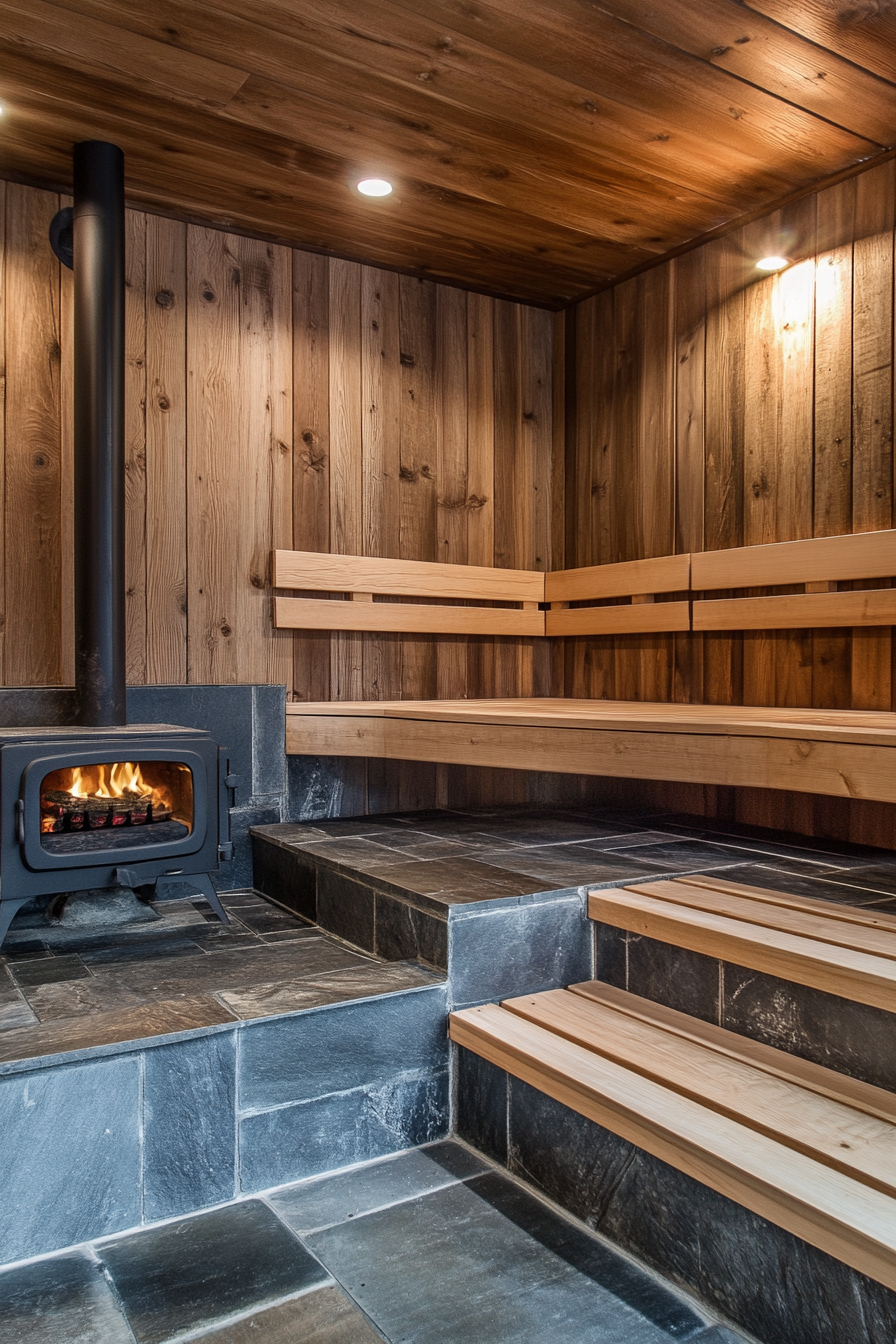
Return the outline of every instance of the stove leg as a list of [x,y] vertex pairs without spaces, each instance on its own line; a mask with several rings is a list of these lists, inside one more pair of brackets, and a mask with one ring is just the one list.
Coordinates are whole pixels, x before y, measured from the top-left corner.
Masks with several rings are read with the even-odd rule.
[[184,880],[197,887],[208,902],[223,924],[229,924],[229,919],[207,874],[192,874]]
[[21,907],[26,904],[30,898],[12,899],[8,898],[0,901],[0,944],[1,946],[13,920]]

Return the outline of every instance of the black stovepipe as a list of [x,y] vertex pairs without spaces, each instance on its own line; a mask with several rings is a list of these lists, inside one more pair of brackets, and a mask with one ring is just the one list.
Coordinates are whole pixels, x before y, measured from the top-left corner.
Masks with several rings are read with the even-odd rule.
[[125,292],[124,216],[124,154],[115,144],[88,140],[73,146],[74,184],[73,229],[74,262],[74,422],[75,663],[78,721],[81,726],[104,727],[126,725],[125,626],[124,409],[124,314]]

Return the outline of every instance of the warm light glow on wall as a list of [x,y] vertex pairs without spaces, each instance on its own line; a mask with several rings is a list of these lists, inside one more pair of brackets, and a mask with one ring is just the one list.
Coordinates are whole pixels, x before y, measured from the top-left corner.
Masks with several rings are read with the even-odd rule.
[[788,259],[780,256],[768,256],[757,262],[757,268],[764,271],[773,272],[782,270],[790,264]]

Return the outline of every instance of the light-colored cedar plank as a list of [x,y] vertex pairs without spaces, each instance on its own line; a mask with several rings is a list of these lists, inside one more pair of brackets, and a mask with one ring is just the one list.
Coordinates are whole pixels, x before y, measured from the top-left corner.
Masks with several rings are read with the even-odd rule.
[[[294,249],[292,261],[293,283],[293,546],[326,553],[330,545],[329,344],[329,259]],[[294,636],[292,698],[313,701],[330,696],[330,635],[308,632]]]
[[851,178],[818,194],[815,323],[815,396],[814,419],[815,447],[814,535],[824,537],[851,532],[852,401],[852,286],[856,191],[856,178]]
[[713,1114],[697,1103],[491,1005],[454,1013],[449,1018],[449,1038],[588,1118],[856,1268],[890,1286],[896,1286],[896,1262],[892,1199],[723,1116]]
[[510,723],[492,724],[436,718],[364,717],[359,713],[343,717],[328,713],[287,718],[287,752],[291,754],[374,755],[395,759],[640,779],[687,781],[695,783],[802,791],[896,802],[896,773],[893,769],[892,749],[772,738],[738,738],[735,743],[723,736],[680,733],[600,731]]
[[546,635],[551,636],[568,636],[598,634],[621,634],[650,631],[684,631],[690,629],[690,607],[687,601],[658,603],[647,600],[626,605],[581,608],[546,612]]
[[[553,567],[553,544],[556,521],[554,513],[553,486],[557,472],[554,461],[555,439],[554,410],[554,362],[557,356],[553,343],[555,319],[548,311],[526,308],[524,331],[525,404],[523,408],[523,440],[531,461],[534,492],[530,549],[522,563],[545,572]],[[552,646],[538,639],[525,646],[529,678],[526,693],[534,695],[548,693],[554,688]]]
[[[423,718],[485,722],[586,727],[643,732],[680,732],[748,736],[773,736],[823,741],[865,743],[872,745],[893,745],[896,732],[896,715],[890,712],[825,710],[716,705],[692,705],[544,697],[498,699],[474,699],[459,701],[399,701],[381,704],[377,712],[402,718]],[[361,701],[331,706],[333,714],[367,713],[377,708]],[[322,706],[288,705],[287,714],[319,713]]]
[[836,626],[887,626],[896,623],[896,589],[874,589],[832,593],[810,593],[779,596],[708,600],[693,602],[693,630],[758,630],[831,627]]
[[146,551],[147,479],[146,405],[147,399],[147,356],[146,253],[147,215],[128,209],[125,221],[125,437],[124,448],[126,540],[125,546],[126,602],[126,673],[128,685],[146,683],[147,607],[147,555]]
[[[525,312],[519,305],[498,301],[495,306],[494,332],[495,336],[495,560],[499,567],[522,569],[530,558],[533,527],[535,481],[529,436],[524,433],[524,415],[532,410],[527,400],[528,391]],[[531,657],[521,643],[498,642],[495,648],[495,692],[500,695],[531,695]]]
[[873,929],[879,929],[896,933],[896,915],[881,911],[799,896],[731,881],[720,875],[697,875],[672,881],[748,897],[752,900],[785,907],[792,910],[822,915],[826,918]]
[[[439,559],[454,564],[465,564],[468,558],[468,543],[467,350],[467,296],[461,291],[439,286],[436,303],[436,366],[438,399],[436,450],[437,510],[436,522]],[[438,642],[436,653],[436,692],[440,697],[461,698],[466,694],[467,680],[466,648],[460,637],[448,636]]]
[[705,536],[704,521],[705,467],[706,297],[706,250],[701,247],[675,260],[676,382],[675,482],[676,498],[675,521],[676,529],[675,550],[684,554],[703,550]]
[[504,635],[536,636],[544,634],[544,613],[498,608],[481,608],[438,606],[429,607],[415,604],[366,602],[359,606],[350,602],[274,597],[275,625],[278,629],[312,629],[340,631],[379,631],[455,635]]
[[653,594],[687,590],[690,584],[690,554],[681,554],[648,559],[590,566],[585,568],[550,572],[545,575],[544,601],[583,601],[605,599],[638,594]]
[[501,601],[544,601],[544,575],[536,572],[513,571],[469,565],[459,565],[366,556],[287,551],[277,551],[274,557],[274,587],[337,592],[349,592],[355,589],[393,596],[428,597]]
[[61,571],[60,500],[62,481],[60,409],[60,266],[47,244],[48,227],[58,207],[57,195],[9,182],[6,188],[6,489],[3,543],[5,551],[6,617],[5,678],[8,685],[52,685],[60,682]]
[[842,581],[891,576],[896,572],[896,528],[850,535],[825,537],[695,554],[692,558],[691,585],[695,591],[791,584],[826,579]]
[[567,990],[556,990],[503,1001],[502,1008],[660,1084],[822,1163],[884,1193],[896,1196],[896,1126],[759,1070],[744,1062],[714,1051]]
[[187,255],[187,227],[179,222],[148,214],[146,222],[146,327],[147,376],[146,437],[146,544],[147,622],[146,677],[150,683],[181,684],[187,681]]
[[794,934],[691,908],[625,890],[604,890],[588,894],[589,917],[633,932],[845,998],[890,1011],[896,1011],[896,965],[888,959]]
[[666,1031],[743,1062],[773,1076],[786,1079],[802,1087],[892,1123],[896,1123],[896,1097],[893,1093],[697,1018],[664,1005],[595,980],[570,986],[571,992],[609,1006],[618,1012],[652,1024]]
[[194,683],[225,683],[238,680],[237,658],[231,648],[234,637],[242,643],[252,637],[247,629],[236,629],[235,593],[249,579],[241,563],[241,537],[251,546],[254,539],[247,531],[243,514],[249,483],[240,476],[240,378],[232,376],[240,363],[239,239],[210,229],[187,226],[187,407],[188,681]]
[[489,567],[494,564],[494,519],[495,515],[494,446],[495,431],[494,410],[494,299],[470,292],[467,296],[467,382],[468,558],[470,566]]
[[[334,259],[329,262],[329,348],[331,547],[338,554],[358,555],[362,549],[363,533],[361,442],[362,432],[361,386],[360,267],[346,261]],[[363,640],[352,635],[337,634],[331,640],[331,693],[335,699],[352,699],[362,693]],[[372,590],[373,585],[361,584],[363,590]]]
[[685,879],[642,883],[626,888],[648,896],[764,927],[773,928],[896,961],[896,931],[881,927],[875,928],[826,917],[823,902],[803,902],[797,910],[778,902],[753,898],[742,893],[727,892],[719,887],[707,888],[705,883],[692,884]]

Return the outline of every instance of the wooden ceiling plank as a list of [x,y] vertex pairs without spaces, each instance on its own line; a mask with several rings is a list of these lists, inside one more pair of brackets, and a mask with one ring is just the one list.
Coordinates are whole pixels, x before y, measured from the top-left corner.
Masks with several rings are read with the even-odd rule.
[[[822,50],[799,33],[734,0],[702,0],[698,6],[691,0],[662,0],[662,5],[640,0],[597,0],[597,7],[615,17],[796,106],[885,147],[896,141],[896,83],[890,83],[830,51]],[[789,13],[799,7],[789,4]]]
[[0,0],[0,23],[5,41],[31,49],[44,49],[86,60],[94,67],[105,68],[147,84],[160,86],[183,101],[201,101],[211,106],[222,106],[232,98],[246,78],[246,71],[196,53],[185,51],[151,38],[130,32],[116,24],[81,15],[76,23],[72,23],[70,12],[41,0]]
[[[285,233],[297,243],[339,252],[342,236],[359,248],[373,247],[386,264],[403,264],[384,252],[382,212],[373,213],[366,202],[347,191],[344,212],[335,217],[330,192],[332,181],[345,178],[346,165],[332,156],[305,151],[270,136],[261,139],[246,128],[223,124],[208,114],[198,113],[190,124],[179,123],[177,107],[157,108],[155,129],[167,151],[154,162],[142,101],[111,85],[87,84],[60,68],[49,83],[53,94],[37,95],[22,88],[16,101],[24,108],[31,98],[43,123],[58,125],[58,146],[47,176],[66,179],[71,171],[67,151],[73,139],[107,134],[105,118],[111,115],[116,134],[128,156],[131,199],[166,209],[195,208],[198,216],[226,226],[234,223],[272,233],[271,220],[290,218]],[[519,219],[507,211],[451,193],[429,189],[425,183],[410,184],[409,210],[391,210],[388,234],[415,238],[429,253],[427,265],[437,275],[439,248],[477,267],[477,275],[542,273],[570,289],[613,262],[620,249],[555,227]],[[265,162],[275,171],[274,183],[289,182],[289,189],[259,191],[258,163]],[[15,126],[10,118],[0,150],[0,164],[19,172],[22,166],[10,162]],[[14,60],[5,60],[8,87]],[[255,211],[246,212],[246,194]],[[419,259],[406,268],[421,269]],[[622,249],[636,257],[638,249]],[[40,131],[31,140],[40,143]]]
[[803,0],[797,5],[791,0],[744,0],[745,7],[754,10],[799,33],[821,47],[836,53],[859,66],[892,81],[896,81],[896,10],[891,3],[883,2],[834,4],[827,0]]
[[[719,147],[704,129],[696,134],[663,118],[623,105],[459,35],[450,37],[427,18],[402,12],[397,36],[377,49],[375,67],[370,67],[372,34],[311,24],[306,13],[287,17],[301,37],[265,26],[258,15],[252,24],[229,12],[179,0],[157,0],[151,11],[131,12],[119,20],[131,30],[159,35],[175,33],[178,47],[227,54],[236,47],[249,71],[331,98],[351,80],[353,108],[387,111],[416,125],[449,113],[453,123],[462,108],[468,123],[485,132],[484,118],[490,118],[497,139],[516,136],[522,126],[547,139],[546,152],[558,155],[556,139],[577,147],[592,165],[606,158],[712,197],[720,192]],[[773,199],[792,187],[791,178],[760,149],[749,154],[725,144],[727,196],[736,214],[747,211],[761,200]],[[65,0],[65,8],[80,13],[111,13],[110,0]]]
[[[434,129],[412,127],[381,118],[347,115],[343,108],[252,75],[223,111],[223,116],[286,137],[300,127],[303,142],[328,153],[341,153],[362,172],[419,179],[543,220],[553,220],[589,236],[638,245],[648,252],[661,253],[674,241],[717,225],[725,217],[717,203],[659,181],[603,166],[591,175],[563,173],[559,167],[552,171],[546,153],[506,155],[502,166],[499,146],[483,144],[472,137],[456,135],[446,123],[451,139],[438,135]],[[663,219],[658,233],[657,210]]]
[[[637,106],[717,140],[788,164],[794,181],[804,173],[809,178],[871,155],[875,147],[871,142],[822,120],[642,32],[579,0],[553,0],[549,6],[538,0],[479,0],[474,9],[464,0],[440,0],[440,10],[451,27],[537,68],[560,74],[621,103]],[[414,13],[431,12],[431,0],[396,0],[396,4]],[[269,0],[241,0],[253,7]]]

